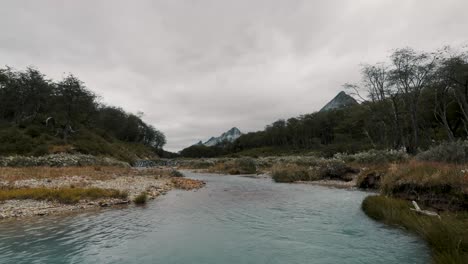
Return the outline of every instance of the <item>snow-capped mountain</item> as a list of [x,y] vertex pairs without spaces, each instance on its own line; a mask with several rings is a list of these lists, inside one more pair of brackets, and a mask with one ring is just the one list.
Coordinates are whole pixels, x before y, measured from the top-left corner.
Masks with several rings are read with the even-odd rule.
[[213,146],[218,145],[224,142],[232,142],[234,141],[242,135],[241,131],[238,128],[234,127],[228,131],[222,134],[221,136],[217,137],[211,137],[210,139],[203,143],[203,145],[208,146]]
[[338,109],[358,104],[358,103],[354,98],[347,94],[343,91],[342,91],[337,95],[319,111],[321,112],[336,109]]

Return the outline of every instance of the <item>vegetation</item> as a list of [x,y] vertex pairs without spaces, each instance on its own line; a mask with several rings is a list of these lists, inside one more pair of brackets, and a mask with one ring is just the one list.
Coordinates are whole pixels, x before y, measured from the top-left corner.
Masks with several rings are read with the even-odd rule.
[[20,200],[27,199],[40,200],[55,201],[67,204],[73,204],[77,203],[81,200],[96,200],[102,198],[113,198],[126,199],[128,194],[115,190],[95,188],[61,188],[57,189],[43,188],[17,188],[15,189],[0,189],[0,201],[11,200],[16,199]]
[[111,156],[128,161],[138,157],[154,156],[164,145],[166,141],[163,133],[142,121],[141,114],[136,115],[127,113],[120,108],[104,105],[99,102],[98,98],[91,90],[87,89],[79,79],[72,75],[67,76],[63,80],[55,82],[48,79],[36,69],[28,68],[24,71],[17,71],[8,67],[0,70],[0,155],[41,155],[57,152],[78,152],[86,154]]
[[451,163],[462,164],[468,163],[468,141],[463,141],[459,140],[459,141],[450,142],[446,142],[436,146],[434,146],[427,150],[417,155],[417,159],[425,161],[430,161]]
[[420,236],[427,241],[432,250],[434,263],[446,264],[449,263],[457,264],[468,263],[468,212],[450,213],[442,213],[440,218],[420,215],[410,210],[410,202],[398,199],[381,196],[369,196],[363,201],[362,208],[369,217],[393,226],[402,227]]
[[185,190],[191,190],[198,189],[204,186],[205,184],[205,182],[198,180],[185,178],[175,177],[176,178],[172,178],[171,181],[175,188]]
[[385,194],[410,200],[416,200],[424,204],[440,210],[468,210],[468,175],[464,168],[465,167],[437,163],[419,162],[411,162],[406,164],[402,164],[389,171],[382,179],[381,186],[381,191]]
[[162,177],[171,177],[173,172],[169,169],[161,169],[155,168],[140,170],[131,168],[121,167],[97,166],[69,167],[45,167],[41,166],[39,167],[26,167],[22,168],[14,167],[0,167],[0,182],[5,181],[10,183],[21,180],[40,179],[54,180],[54,179],[72,176],[82,177],[83,179],[106,180],[121,176],[151,176],[159,178]]
[[317,171],[309,167],[300,166],[293,164],[288,164],[284,165],[275,165],[272,169],[271,174],[272,178],[275,182],[284,183],[289,183],[299,181],[307,181],[320,180],[320,176]]
[[137,196],[135,197],[133,201],[135,204],[139,204],[139,205],[143,204],[147,204],[146,203],[148,199],[148,196],[146,192],[142,192]]
[[398,163],[408,161],[409,157],[407,153],[403,151],[391,150],[379,150],[371,149],[373,150],[365,151],[353,154],[348,154],[338,153],[334,155],[334,158],[344,161],[348,163],[369,164],[377,164]]
[[[337,153],[345,153],[352,154],[371,149],[395,149],[414,154],[433,145],[445,141],[451,142],[468,137],[468,51],[464,50],[458,51],[448,48],[431,53],[416,51],[410,48],[402,48],[394,51],[389,57],[388,62],[362,66],[362,81],[356,84],[344,84],[362,104],[341,109],[317,112],[274,122],[262,131],[245,134],[224,148],[193,146],[182,152],[182,156],[191,157],[206,157],[236,155],[262,156],[286,153],[296,153],[300,154],[312,152],[320,156],[331,157]],[[359,96],[361,92],[367,93],[367,97]],[[449,143],[453,147],[457,143]],[[383,153],[372,153],[379,155]]]

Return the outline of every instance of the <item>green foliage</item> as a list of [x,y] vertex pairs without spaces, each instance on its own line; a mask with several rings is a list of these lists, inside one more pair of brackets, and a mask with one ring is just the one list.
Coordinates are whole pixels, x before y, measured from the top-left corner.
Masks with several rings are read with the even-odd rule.
[[0,154],[11,154],[29,154],[33,150],[34,146],[34,142],[32,138],[28,136],[23,134],[22,131],[16,128],[12,127],[7,129],[0,130]]
[[333,156],[336,158],[342,160],[346,162],[350,162],[364,164],[379,164],[399,162],[403,162],[407,161],[409,157],[407,153],[403,151],[391,150],[379,150],[371,149],[371,150],[354,154],[337,153]]
[[455,214],[453,213],[445,213],[441,214],[441,218],[419,215],[410,210],[410,203],[406,201],[382,196],[367,196],[362,203],[362,209],[369,217],[393,226],[402,227],[420,236],[427,241],[432,250],[434,263],[446,264],[447,263],[468,263],[468,214],[465,212]]
[[292,162],[287,160],[284,164],[273,166],[271,174],[274,181],[279,182],[309,181],[312,181],[324,179],[329,179],[347,181],[352,180],[352,175],[358,173],[358,170],[348,166],[343,162],[339,160],[333,159],[298,159]]
[[461,164],[468,163],[468,141],[460,141],[453,142],[446,142],[436,146],[431,147],[426,151],[419,153],[416,157],[418,160],[427,161],[454,163]]
[[135,197],[133,201],[135,204],[139,204],[139,205],[143,204],[147,204],[146,203],[148,199],[147,193],[146,192],[142,192],[137,196]]
[[113,198],[126,199],[128,194],[115,190],[95,188],[62,188],[58,189],[40,188],[20,188],[18,189],[0,189],[0,201],[16,199],[22,200],[27,199],[39,200],[56,201],[67,204],[73,204],[77,203],[81,200],[96,200],[102,198]]
[[[141,116],[127,113],[122,109],[103,105],[98,101],[98,97],[73,75],[66,76],[62,81],[52,82],[36,69],[28,68],[24,71],[16,71],[8,67],[0,70],[0,155],[42,155],[47,153],[46,149],[59,145],[75,145],[75,151],[97,155],[105,155],[121,158],[128,161],[144,153],[145,156],[154,156],[156,151],[162,148],[166,142],[164,134],[142,121]],[[127,143],[141,146],[139,147],[125,147]],[[139,149],[137,153],[124,153],[135,149]]]
[[271,174],[272,178],[275,182],[284,183],[289,183],[299,181],[309,181],[320,180],[320,176],[317,170],[310,167],[299,166],[294,164],[285,164],[287,165],[276,166],[272,168]]
[[226,152],[223,148],[214,146],[213,147],[209,147],[204,145],[194,145],[189,147],[182,150],[181,152],[181,156],[185,157],[194,158],[207,158],[220,156],[226,154]]
[[[332,157],[337,153],[353,154],[372,149],[402,149],[414,155],[419,149],[426,149],[435,142],[467,138],[468,110],[468,50],[456,51],[448,49],[431,53],[417,51],[410,48],[402,48],[391,53],[387,62],[373,65],[364,65],[361,70],[363,79],[357,84],[348,84],[344,86],[369,95],[361,104],[341,109],[317,112],[274,122],[261,131],[244,134],[220,151],[207,148],[199,149],[202,155],[187,155],[187,157],[210,157],[224,155],[257,157],[287,153],[292,150],[304,153],[313,152],[325,157]],[[361,162],[378,163],[393,159],[392,163],[406,159],[400,154],[376,153],[353,157]],[[467,159],[457,149],[453,152],[442,153],[448,161],[454,160],[456,162]]]

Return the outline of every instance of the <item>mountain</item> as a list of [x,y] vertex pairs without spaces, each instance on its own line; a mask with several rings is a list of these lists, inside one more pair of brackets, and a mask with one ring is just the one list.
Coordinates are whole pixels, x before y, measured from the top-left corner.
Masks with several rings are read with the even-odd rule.
[[347,94],[343,91],[339,92],[334,98],[321,109],[320,112],[329,111],[329,110],[338,109],[344,108],[350,106],[357,105],[358,103],[354,98]]
[[203,145],[208,146],[213,146],[218,145],[224,142],[232,142],[242,135],[241,131],[238,128],[234,127],[228,131],[222,134],[221,136],[217,137],[212,137],[207,141],[204,143],[203,144]]

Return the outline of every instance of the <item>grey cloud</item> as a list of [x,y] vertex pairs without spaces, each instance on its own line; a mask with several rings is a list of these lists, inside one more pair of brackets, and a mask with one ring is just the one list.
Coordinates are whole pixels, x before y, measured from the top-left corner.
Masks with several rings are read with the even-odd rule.
[[468,7],[466,0],[419,0],[397,1],[388,0],[330,1],[293,0],[221,1],[208,0],[192,1],[188,0],[126,1],[62,1],[56,0],[34,1],[19,0],[0,2],[0,23],[4,26],[0,35],[0,63],[19,68],[34,64],[46,74],[56,79],[61,78],[65,73],[72,72],[85,82],[87,86],[102,96],[105,103],[121,106],[131,112],[143,111],[145,120],[165,132],[168,139],[167,150],[177,150],[236,126],[245,132],[258,130],[279,118],[286,118],[316,111],[339,91],[343,82],[356,82],[359,78],[359,64],[365,62],[371,63],[384,60],[392,49],[407,46],[429,50],[449,44],[458,45],[468,42],[464,33],[468,25],[464,12]]

